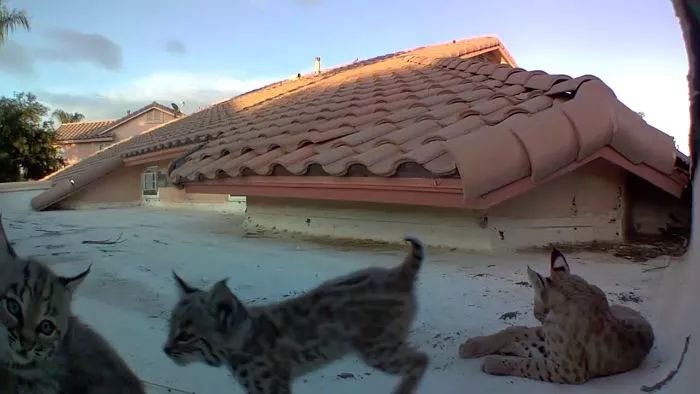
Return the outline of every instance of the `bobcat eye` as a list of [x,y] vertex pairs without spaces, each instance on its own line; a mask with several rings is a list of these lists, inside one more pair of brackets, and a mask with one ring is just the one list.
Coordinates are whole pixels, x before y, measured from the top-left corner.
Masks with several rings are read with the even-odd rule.
[[43,320],[39,325],[38,329],[40,333],[47,336],[51,335],[54,331],[55,329],[55,325],[51,322],[47,320]]
[[20,317],[21,311],[21,307],[19,303],[15,300],[11,298],[7,298],[5,304],[7,311],[12,315],[16,317]]
[[177,342],[178,342],[182,343],[187,342],[193,338],[193,335],[191,335],[185,332],[181,332],[173,339]]

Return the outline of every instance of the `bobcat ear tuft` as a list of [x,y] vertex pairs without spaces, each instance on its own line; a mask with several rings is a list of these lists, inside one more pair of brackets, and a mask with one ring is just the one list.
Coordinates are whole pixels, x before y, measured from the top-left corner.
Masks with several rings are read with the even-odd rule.
[[551,253],[550,262],[550,273],[552,274],[556,272],[564,272],[569,273],[570,271],[569,266],[563,254],[557,249],[553,248]]
[[174,270],[172,272],[175,280],[178,286],[177,286],[180,292],[181,296],[184,295],[192,293],[197,291],[199,290],[195,288],[186,283],[179,275],[178,276]]
[[59,277],[59,282],[67,289],[72,293],[85,278],[89,273],[91,269],[92,263],[86,270],[79,274],[75,276],[71,277]]
[[11,245],[9,240],[8,240],[5,232],[3,223],[2,218],[2,214],[0,214],[0,257],[6,256],[12,258],[16,258],[17,256],[14,249]]

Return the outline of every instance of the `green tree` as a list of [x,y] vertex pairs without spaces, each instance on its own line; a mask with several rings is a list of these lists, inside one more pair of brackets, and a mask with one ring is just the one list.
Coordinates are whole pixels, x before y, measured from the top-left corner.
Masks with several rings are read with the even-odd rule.
[[55,145],[55,138],[53,121],[42,120],[48,115],[48,108],[38,102],[32,93],[16,93],[12,98],[0,97],[0,182],[9,182],[21,180],[20,168],[24,169],[26,179],[39,179],[61,168],[65,164]]
[[84,115],[78,112],[70,113],[65,111],[61,109],[53,110],[52,116],[56,118],[61,124],[68,123],[78,122],[82,121],[85,117]]
[[0,0],[0,44],[4,43],[9,33],[21,27],[27,30],[30,30],[30,23],[25,11],[14,9],[10,10]]

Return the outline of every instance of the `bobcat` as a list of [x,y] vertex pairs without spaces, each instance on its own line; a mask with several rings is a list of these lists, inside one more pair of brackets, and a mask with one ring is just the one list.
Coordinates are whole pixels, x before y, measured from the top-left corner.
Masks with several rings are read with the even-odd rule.
[[0,325],[6,328],[7,346],[0,362],[0,386],[6,393],[117,394],[134,394],[145,393],[142,383],[107,342],[94,331],[71,314],[70,305],[73,292],[89,273],[90,267],[76,276],[64,277],[56,275],[44,265],[34,260],[19,258],[6,238],[0,216]]
[[251,394],[291,393],[291,383],[294,378],[324,365],[352,351],[356,352],[367,364],[384,372],[402,376],[395,393],[407,394],[414,392],[427,367],[428,357],[405,342],[416,311],[414,289],[416,276],[424,258],[424,249],[419,240],[409,237],[411,251],[400,266],[392,269],[370,268],[328,281],[306,293],[281,303],[257,307],[245,307],[229,289],[224,278],[207,291],[199,290],[191,286],[173,272],[182,297],[172,311],[169,336],[163,351],[179,366],[198,360],[215,367],[227,365],[238,382]]
[[462,358],[473,358],[486,356],[482,362],[482,370],[488,374],[518,376],[545,381],[568,384],[582,384],[592,378],[625,372],[638,367],[649,352],[654,342],[653,328],[642,315],[632,309],[618,305],[609,305],[604,292],[596,286],[590,284],[580,277],[570,273],[569,266],[564,256],[554,248],[551,254],[550,277],[544,278],[528,267],[528,275],[535,292],[534,315],[541,323],[541,327],[509,327],[493,335],[471,338],[460,346],[459,353]]

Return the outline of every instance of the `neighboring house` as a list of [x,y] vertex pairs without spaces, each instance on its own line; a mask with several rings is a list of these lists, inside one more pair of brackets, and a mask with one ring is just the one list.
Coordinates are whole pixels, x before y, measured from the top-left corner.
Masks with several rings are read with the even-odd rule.
[[575,78],[519,69],[501,41],[494,37],[480,37],[395,53],[288,80],[236,97],[116,145],[52,177],[53,187],[31,201],[35,209],[80,207],[95,204],[139,204],[148,199],[170,202],[225,201],[228,195],[247,197],[247,226],[317,235],[395,241],[407,233],[419,234],[428,244],[484,250],[538,246],[554,243],[601,241],[619,242],[639,235],[660,235],[672,228],[689,226],[689,206],[684,199],[688,180],[688,162],[675,148],[673,138],[647,124],[639,115],[622,104],[607,85],[592,75]]
[[154,127],[172,120],[176,117],[175,111],[156,102],[154,102],[132,112],[128,111],[124,117],[114,120],[88,121],[61,124],[56,133],[56,141],[63,157],[68,165],[74,164],[114,143],[122,141],[127,138],[134,136]]

